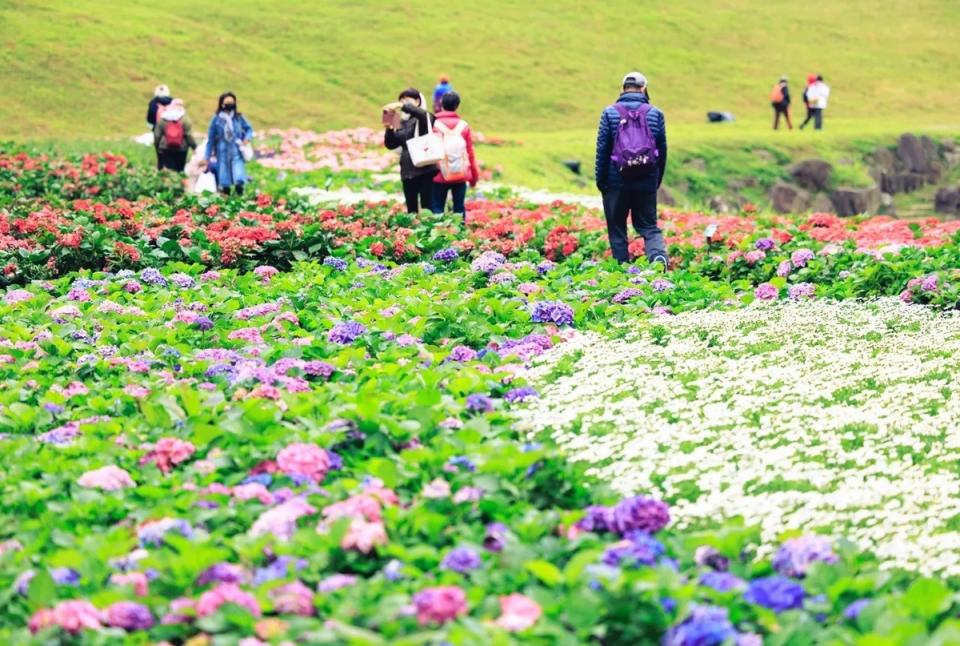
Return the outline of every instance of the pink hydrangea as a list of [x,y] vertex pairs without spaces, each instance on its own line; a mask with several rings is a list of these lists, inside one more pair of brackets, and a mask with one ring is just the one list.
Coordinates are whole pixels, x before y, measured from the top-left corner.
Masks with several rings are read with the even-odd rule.
[[68,632],[76,634],[85,629],[97,630],[101,629],[104,618],[103,613],[89,602],[82,600],[72,600],[58,603],[52,610],[41,610],[34,614],[29,623],[30,631],[35,632],[53,626],[59,626]]
[[7,304],[13,304],[29,300],[33,298],[33,294],[27,290],[19,289],[15,289],[7,292],[5,299]]
[[422,491],[422,494],[425,498],[436,499],[449,497],[451,493],[451,488],[449,482],[440,478],[436,478],[425,486]]
[[368,522],[360,518],[353,518],[347,532],[341,540],[341,549],[355,549],[360,552],[366,554],[370,553],[376,546],[386,544],[388,539],[383,522]]
[[274,501],[274,496],[263,484],[255,482],[238,485],[233,487],[232,492],[233,496],[239,500],[244,501],[255,499],[265,505],[271,505]]
[[192,443],[176,438],[166,437],[160,439],[149,453],[142,458],[141,464],[153,462],[163,474],[168,474],[174,466],[187,460],[195,453],[196,449]]
[[238,585],[230,583],[222,583],[203,593],[197,602],[196,607],[197,616],[202,617],[212,615],[224,604],[229,603],[245,608],[253,615],[260,616],[261,610],[256,599],[252,594],[241,589]]
[[752,266],[764,259],[766,255],[764,251],[757,249],[748,252],[744,254],[744,259],[747,263],[747,264]]
[[765,301],[776,300],[779,296],[779,289],[770,283],[761,283],[754,291],[754,295],[756,299]]
[[523,594],[515,593],[499,597],[501,608],[501,616],[494,622],[503,629],[513,632],[523,631],[530,628],[538,621],[542,614],[542,610],[539,604]]
[[421,590],[413,598],[417,619],[421,625],[440,624],[450,621],[467,612],[466,597],[462,589],[457,586],[438,586]]
[[131,585],[134,591],[137,596],[146,596],[148,592],[149,579],[144,572],[128,572],[124,573],[113,573],[110,578],[110,583],[114,585]]
[[368,521],[377,522],[382,520],[381,511],[381,502],[376,498],[367,494],[359,494],[329,505],[322,510],[322,514],[327,521],[347,517],[361,518]]
[[149,389],[143,386],[135,384],[129,384],[124,387],[123,391],[127,395],[136,398],[141,398],[145,397],[151,393]]
[[308,477],[317,482],[322,482],[331,465],[328,453],[323,449],[315,444],[299,443],[294,443],[281,450],[277,456],[277,464],[280,470],[289,475],[300,475]]
[[109,465],[98,469],[86,472],[79,478],[78,483],[80,486],[88,488],[96,488],[108,491],[112,491],[136,486],[129,473],[123,469],[113,465]]
[[269,265],[263,265],[256,267],[252,272],[265,283],[270,281],[273,276],[279,273],[279,270]]
[[295,581],[276,588],[269,593],[274,605],[274,610],[279,614],[290,614],[302,616],[311,616],[314,611],[314,594],[312,590],[299,581]]
[[269,533],[281,540],[290,540],[295,532],[297,520],[301,517],[314,514],[317,510],[302,498],[296,497],[262,513],[251,528],[250,532],[254,537]]

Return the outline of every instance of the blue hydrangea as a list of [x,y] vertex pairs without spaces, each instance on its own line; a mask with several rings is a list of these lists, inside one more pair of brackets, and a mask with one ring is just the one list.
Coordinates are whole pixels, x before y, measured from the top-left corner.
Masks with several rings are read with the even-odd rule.
[[447,248],[437,251],[433,256],[433,260],[440,262],[451,262],[459,258],[459,252],[453,248]]
[[193,278],[183,272],[171,274],[169,280],[178,287],[186,289],[194,286],[195,282]]
[[747,585],[744,580],[728,572],[709,571],[700,576],[699,581],[700,585],[711,588],[719,592],[727,592],[743,588]]
[[342,259],[332,256],[327,256],[323,261],[323,265],[329,266],[338,271],[344,271],[348,268],[348,263]]
[[440,566],[441,569],[453,571],[463,574],[467,573],[482,566],[482,560],[475,550],[465,547],[459,547],[450,551],[442,560]]
[[738,635],[729,619],[726,609],[710,606],[694,606],[691,613],[679,624],[671,628],[664,637],[662,642],[664,646],[720,646],[734,641]]
[[520,403],[539,398],[538,392],[533,387],[523,387],[511,390],[504,394],[504,399],[510,403]]
[[779,612],[802,607],[805,594],[803,587],[799,584],[785,577],[775,575],[758,579],[751,582],[744,596],[745,601]]
[[541,301],[534,304],[531,316],[533,322],[538,323],[551,323],[560,326],[572,326],[574,321],[574,314],[572,308],[562,302],[556,301]]
[[467,397],[466,402],[467,409],[474,412],[491,412],[494,407],[492,399],[486,395],[482,394],[472,394]]
[[161,273],[160,271],[155,268],[146,268],[140,272],[140,280],[148,284],[157,286],[166,287],[167,285],[167,281]]
[[472,472],[476,471],[476,466],[467,456],[454,456],[448,460],[447,464],[455,468],[462,468],[468,471]]
[[618,543],[607,549],[603,556],[603,563],[610,566],[625,567],[651,566],[657,563],[658,558],[664,553],[664,546],[657,540],[642,532],[637,532],[630,535],[628,540]]
[[328,332],[328,341],[344,345],[348,345],[352,343],[367,331],[366,327],[361,323],[353,321],[338,323]]

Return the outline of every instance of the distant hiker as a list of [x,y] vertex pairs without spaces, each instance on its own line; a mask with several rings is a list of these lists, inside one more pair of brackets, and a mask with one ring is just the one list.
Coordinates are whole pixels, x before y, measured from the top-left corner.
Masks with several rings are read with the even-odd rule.
[[806,117],[799,129],[803,129],[813,118],[814,114],[810,104],[808,93],[811,86],[816,83],[817,75],[813,74],[809,74],[807,77],[807,83],[802,96],[806,111]]
[[449,81],[449,77],[445,74],[440,76],[438,84],[435,87],[433,93],[433,106],[434,112],[439,112],[442,110],[441,99],[447,93],[454,90]]
[[384,112],[402,113],[402,119],[391,119],[390,125],[385,124],[384,145],[391,150],[400,148],[400,171],[405,200],[408,213],[418,213],[424,210],[432,210],[433,202],[434,178],[438,171],[436,163],[418,167],[413,163],[407,144],[410,139],[432,133],[435,117],[426,110],[424,97],[417,89],[409,88],[400,93],[397,102],[384,106]]
[[437,113],[433,131],[438,134],[442,142],[443,155],[434,182],[433,213],[444,213],[448,193],[452,194],[453,211],[466,218],[465,205],[465,198],[467,183],[472,187],[476,186],[479,176],[469,124],[456,113],[461,101],[459,94],[452,90],[443,95],[441,102],[442,110]]
[[184,171],[188,149],[197,149],[197,143],[192,133],[192,124],[186,115],[184,103],[181,99],[174,99],[162,112],[154,129],[154,143],[158,152],[159,168],[173,170],[179,173]]
[[788,77],[782,75],[779,80],[773,87],[770,98],[775,115],[773,129],[778,131],[781,114],[785,117],[786,122],[788,129],[792,130],[792,126],[789,109],[791,101],[788,84]]
[[151,130],[156,126],[158,119],[158,110],[162,115],[162,110],[172,102],[169,89],[166,85],[161,84],[155,88],[154,95],[148,105],[146,116],[146,120]]
[[226,92],[219,97],[216,112],[210,123],[205,156],[209,163],[216,163],[217,187],[223,194],[228,195],[232,187],[236,194],[242,194],[247,178],[244,162],[252,158],[251,140],[254,133],[252,128],[243,115],[237,111],[237,98],[232,92]]
[[807,89],[807,94],[814,120],[814,126],[816,130],[821,130],[823,122],[823,113],[827,106],[828,100],[830,93],[830,88],[824,82],[823,75],[818,75],[815,82]]
[[668,258],[663,235],[657,224],[657,192],[664,175],[667,159],[667,144],[664,114],[649,103],[646,78],[640,72],[632,72],[623,78],[622,93],[616,103],[604,109],[600,119],[597,139],[595,168],[596,184],[602,195],[610,245],[614,257],[622,263],[629,261],[627,222],[628,211],[631,216],[634,229],[644,238],[646,259],[668,266]]

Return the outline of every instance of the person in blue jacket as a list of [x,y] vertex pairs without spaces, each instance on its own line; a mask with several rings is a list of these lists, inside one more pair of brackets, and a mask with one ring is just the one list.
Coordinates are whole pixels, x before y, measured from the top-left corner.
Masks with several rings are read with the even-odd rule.
[[[612,254],[621,263],[629,261],[627,219],[629,213],[634,229],[644,238],[646,258],[651,262],[659,262],[668,267],[669,263],[663,234],[657,224],[657,193],[665,173],[667,158],[667,144],[664,114],[654,106],[647,112],[646,120],[659,152],[658,168],[642,178],[627,181],[623,179],[616,165],[611,158],[615,141],[621,122],[620,112],[612,105],[605,108],[600,118],[596,147],[595,171],[596,185],[601,193]],[[622,93],[616,102],[632,112],[649,103],[646,77],[638,72],[632,72],[623,78]]]
[[450,84],[449,77],[445,74],[441,74],[438,84],[434,87],[433,97],[434,113],[442,111],[442,106],[441,102],[444,95],[453,90],[453,86]]
[[227,196],[232,188],[236,194],[242,194],[247,178],[244,159],[240,148],[241,144],[250,141],[254,133],[252,128],[244,116],[237,111],[237,99],[233,92],[226,92],[219,96],[216,113],[210,123],[206,148],[206,158],[212,167],[215,164],[218,189]]

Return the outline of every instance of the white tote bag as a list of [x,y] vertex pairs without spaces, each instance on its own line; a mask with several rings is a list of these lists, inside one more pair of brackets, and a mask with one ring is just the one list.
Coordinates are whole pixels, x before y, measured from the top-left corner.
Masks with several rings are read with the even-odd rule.
[[216,193],[217,189],[216,176],[211,172],[208,171],[201,174],[198,178],[194,187],[194,192],[200,194],[207,192]]
[[248,141],[244,141],[239,143],[239,147],[242,157],[245,162],[253,161],[255,157],[255,153],[252,144]]
[[419,119],[417,119],[416,130],[416,136],[406,141],[407,148],[412,162],[414,166],[419,168],[436,164],[442,160],[444,156],[442,142],[439,136],[434,133],[430,125],[430,116],[428,112],[426,117],[427,125],[427,132],[421,136],[419,129]]

